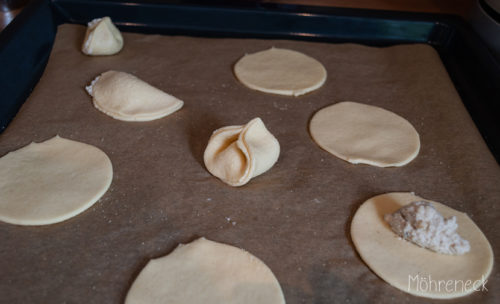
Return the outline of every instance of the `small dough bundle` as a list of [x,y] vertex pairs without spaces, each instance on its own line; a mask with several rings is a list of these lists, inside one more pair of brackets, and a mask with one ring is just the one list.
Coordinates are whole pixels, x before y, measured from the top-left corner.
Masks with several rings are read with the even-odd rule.
[[[447,299],[464,296],[480,289],[482,284],[486,282],[492,270],[494,258],[490,243],[480,229],[466,214],[453,209],[440,203],[426,200],[411,193],[389,193],[370,198],[359,207],[354,216],[351,223],[351,235],[353,243],[361,258],[374,273],[391,285],[405,292],[421,297]],[[387,214],[392,214],[413,202],[429,202],[444,218],[455,217],[458,225],[457,234],[470,241],[470,251],[462,255],[451,255],[438,253],[414,244],[397,236],[383,218]]]
[[220,304],[224,303],[241,304],[255,304],[259,303],[274,304],[285,304],[285,299],[278,281],[270,269],[259,259],[242,249],[201,238],[186,245],[180,245],[171,253],[167,256],[152,260],[144,267],[132,285],[125,300],[125,304],[132,304],[136,303],[147,304],[173,303],[206,304]]
[[11,152],[0,158],[0,220],[8,223],[22,225],[45,225],[63,221],[79,214],[94,204],[107,190],[111,183],[113,175],[112,165],[107,155],[96,147],[57,136],[49,140],[39,143],[33,143],[18,150]]
[[320,147],[339,158],[354,164],[362,163],[380,167],[403,166],[409,163],[418,155],[420,148],[420,140],[417,131],[407,120],[394,113],[379,107],[348,101],[344,101],[325,107],[314,114],[309,126],[311,136]]
[[327,74],[326,70],[322,64],[317,60],[302,53],[292,50],[276,48],[273,48],[244,56],[234,65],[234,74],[241,83],[252,89],[263,92],[283,95],[296,96],[302,95],[317,89],[323,85],[326,80]]
[[123,38],[120,32],[112,22],[109,17],[95,19],[88,23],[88,25],[82,48],[82,52],[87,55],[112,55],[117,53],[123,48]]
[[113,71],[108,71],[95,78],[90,85],[86,87],[87,92],[93,97],[93,102],[95,107],[106,114],[116,119],[126,121],[150,121],[164,117],[180,109],[184,105],[182,101],[154,87],[134,76],[125,72]]
[[231,186],[241,186],[245,184],[253,177],[255,177],[269,170],[276,162],[279,156],[280,150],[279,142],[266,128],[264,124],[260,118],[255,118],[243,126],[230,126],[221,128],[213,132],[208,144],[204,153],[204,159],[205,165],[209,172]]

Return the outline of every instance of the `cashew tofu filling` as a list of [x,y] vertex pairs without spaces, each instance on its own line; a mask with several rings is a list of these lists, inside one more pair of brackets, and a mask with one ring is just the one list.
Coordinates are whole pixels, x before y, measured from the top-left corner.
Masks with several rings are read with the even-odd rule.
[[391,214],[386,214],[384,218],[394,232],[402,238],[417,245],[439,253],[454,255],[461,255],[470,251],[470,246],[469,242],[461,237],[456,231],[458,227],[455,215],[445,219],[430,203],[423,201],[415,201],[403,207]]

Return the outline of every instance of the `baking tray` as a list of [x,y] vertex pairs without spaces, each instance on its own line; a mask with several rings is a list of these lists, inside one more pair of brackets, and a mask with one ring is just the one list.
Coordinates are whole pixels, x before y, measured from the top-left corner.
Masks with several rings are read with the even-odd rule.
[[244,2],[212,1],[210,6],[193,1],[136,1],[132,2],[60,0],[47,1],[35,0],[0,34],[0,90],[2,94],[0,114],[0,132],[5,129],[40,78],[49,56],[58,24],[66,23],[84,24],[94,18],[109,15],[122,31],[149,33],[219,37],[278,38],[333,42],[352,42],[369,45],[383,46],[406,43],[426,43],[433,46],[438,52],[465,105],[495,158],[500,162],[500,124],[497,118],[500,114],[500,66],[485,45],[465,21],[455,16],[415,13],[274,4],[263,4]]
[[[495,204],[500,193],[495,183],[500,180],[497,166],[478,136],[473,142],[481,147],[470,147],[471,153],[461,153],[462,146],[455,136],[449,139],[454,145],[446,145],[439,134],[461,134],[461,126],[435,124],[435,114],[424,125],[444,127],[448,133],[428,127],[420,157],[404,168],[383,170],[368,166],[353,166],[333,158],[319,159],[324,152],[314,147],[305,129],[306,117],[318,106],[314,103],[300,115],[299,124],[290,108],[281,122],[269,119],[269,126],[282,141],[283,157],[273,170],[245,187],[236,189],[225,186],[206,172],[200,157],[210,131],[228,120],[240,121],[245,115],[226,110],[232,115],[202,118],[211,101],[195,91],[189,100],[199,100],[198,111],[181,111],[174,117],[147,125],[125,124],[103,117],[85,102],[74,115],[54,129],[36,114],[51,110],[51,98],[46,98],[27,103],[2,138],[2,151],[13,150],[9,135],[18,130],[31,134],[24,141],[45,138],[56,130],[77,140],[95,144],[111,154],[116,170],[112,188],[95,207],[65,223],[40,227],[21,227],[0,223],[0,235],[3,241],[1,268],[0,291],[5,302],[59,302],[118,303],[137,274],[149,259],[167,254],[180,242],[187,242],[200,235],[247,249],[267,262],[280,279],[289,303],[330,303],[340,299],[360,303],[381,299],[400,302],[420,300],[393,289],[375,276],[356,256],[348,235],[349,217],[364,199],[383,192],[408,190],[429,193],[427,197],[449,202],[472,215],[497,250],[499,244]],[[250,7],[246,5],[208,7],[195,4],[150,4],[131,10],[116,2],[86,2],[62,1],[34,3],[4,37],[15,40],[28,34],[4,62],[7,66],[16,58],[18,69],[27,68],[24,73],[10,74],[8,85],[21,85],[28,74],[41,73],[53,42],[56,26],[67,21],[82,24],[101,14],[111,15],[125,31],[220,37],[280,38],[334,42],[355,42],[373,45],[388,45],[429,41],[444,36],[453,42],[453,29],[448,26],[436,29],[436,21],[424,21],[430,15],[410,14],[406,19],[395,13],[278,6]],[[151,149],[134,150],[132,145],[111,143],[112,137],[130,136],[129,141],[151,138],[151,143],[159,144],[158,134],[183,148],[189,148],[192,153],[169,152],[168,157],[155,150],[162,161],[136,164],[145,173],[141,175],[123,164],[133,159],[145,160]],[[84,132],[72,133],[65,130],[86,111],[101,125],[89,123]],[[478,293],[456,302],[463,303],[475,298],[495,300],[499,293],[493,289],[499,273],[497,269],[491,277],[491,290],[489,294]],[[244,90],[248,101],[263,104],[272,96],[262,96],[261,100],[250,99],[255,92]],[[78,82],[78,95],[86,94],[80,86],[96,74],[90,73]],[[463,110],[464,133],[474,127]],[[201,186],[196,191],[178,190],[183,183]],[[181,164],[177,172],[164,170],[169,161]],[[148,175],[154,176],[153,184],[135,186]],[[329,26],[339,32],[330,36],[323,33]],[[207,80],[213,73],[199,73],[197,79]],[[38,96],[45,76],[30,98]],[[70,81],[82,76],[76,67]],[[340,195],[335,188],[349,190],[348,196]],[[150,13],[153,20],[148,23],[140,18]],[[447,147],[451,147],[454,159],[444,158],[448,153]],[[198,38],[208,45],[218,39]],[[432,151],[431,142],[440,146],[439,153]],[[234,195],[242,196],[241,202],[227,199]],[[231,74],[225,72],[219,77],[234,80]],[[73,45],[71,55],[83,56]],[[190,37],[168,37],[176,41],[184,41]],[[311,51],[323,43],[308,43]],[[171,127],[170,132],[161,132],[164,123]],[[288,99],[280,106],[292,105],[295,99]],[[37,108],[27,117],[22,115],[28,109]],[[248,39],[261,46],[268,42]],[[312,29],[308,32],[301,29],[304,23]],[[284,40],[279,44],[293,44],[299,42]],[[252,30],[255,24],[268,30]],[[291,132],[301,140],[284,136]],[[329,177],[317,184],[313,181],[325,176]],[[194,227],[183,230],[185,221]],[[35,127],[33,121],[40,122],[39,132]],[[482,74],[495,65],[483,67]],[[226,216],[235,221],[235,225],[226,221]],[[458,97],[452,100],[462,108]],[[2,53],[12,45],[4,44]],[[73,101],[69,93],[64,100]],[[50,63],[45,72],[51,74]],[[29,87],[21,93],[29,95]],[[163,20],[176,21],[165,25]],[[300,19],[310,16],[320,19]],[[124,261],[118,264],[117,255]],[[312,174],[320,169],[323,174]]]

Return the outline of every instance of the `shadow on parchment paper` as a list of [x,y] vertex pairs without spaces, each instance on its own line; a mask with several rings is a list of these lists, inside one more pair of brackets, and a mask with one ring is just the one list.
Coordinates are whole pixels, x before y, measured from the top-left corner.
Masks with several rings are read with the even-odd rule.
[[365,286],[354,286],[331,271],[325,271],[325,267],[315,266],[309,274],[309,282],[317,282],[314,284],[310,284],[314,287],[311,298],[307,300],[307,303],[321,304],[340,303],[338,302],[347,303],[368,303],[372,302],[367,296],[359,292],[358,288],[362,288]]
[[354,286],[330,270],[320,266],[314,266],[307,276],[307,282],[311,282],[308,287],[309,291],[305,291],[303,287],[284,284],[280,284],[285,294],[285,299],[287,303],[293,298],[295,303],[321,304],[342,303],[370,303],[374,301],[368,298],[365,294],[359,292],[358,288],[364,288],[364,286]]
[[135,269],[133,273],[129,279],[123,293],[120,303],[125,303],[126,297],[132,285],[137,278],[140,273],[146,266],[151,260],[164,257],[170,254],[181,244],[187,244],[192,242],[196,240],[202,236],[196,235],[192,235],[192,236],[185,238],[183,241],[174,243],[161,254],[157,256],[145,257],[138,261],[134,267]]
[[200,113],[203,115],[196,117],[191,117],[192,123],[187,126],[186,130],[186,134],[188,138],[188,142],[190,151],[191,151],[192,155],[201,166],[203,168],[205,168],[203,157],[204,152],[207,145],[209,141],[210,137],[215,130],[223,127],[221,120],[205,113]]
[[238,62],[239,60],[243,58],[246,54],[241,57],[238,58],[231,63],[231,70],[232,76],[233,76],[236,83],[241,86],[245,88],[245,89],[249,89],[241,83],[236,75],[235,70],[235,66]]
[[77,31],[77,35],[74,35],[74,39],[73,44],[76,49],[80,51],[82,48],[85,37],[87,27],[85,24],[85,29]]

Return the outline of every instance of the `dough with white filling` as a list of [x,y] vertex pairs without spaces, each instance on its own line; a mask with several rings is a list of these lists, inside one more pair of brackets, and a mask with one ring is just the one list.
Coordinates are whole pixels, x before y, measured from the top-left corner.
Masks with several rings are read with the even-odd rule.
[[106,154],[96,147],[57,136],[41,143],[32,143],[18,150],[9,153],[0,158],[0,220],[8,223],[22,225],[45,225],[63,221],[79,214],[94,204],[107,190],[111,184],[113,173],[111,162]]
[[123,38],[120,32],[112,22],[109,17],[104,17],[95,19],[88,23],[87,29],[82,47],[82,52],[87,55],[112,55],[118,53],[123,47]]
[[399,236],[417,245],[439,253],[446,254],[459,255],[464,254],[470,251],[470,246],[469,242],[461,237],[456,231],[458,225],[454,216],[445,219],[429,202],[423,201],[416,201],[402,207],[392,214],[386,214],[384,218],[394,232]]
[[272,47],[274,48],[243,56],[234,66],[234,74],[239,81],[246,86],[252,89],[268,93],[296,96],[302,95],[317,89],[323,85],[326,80],[327,74],[326,70],[320,62],[313,58],[297,51]]
[[279,141],[269,132],[260,118],[254,118],[248,124],[241,126],[232,126],[224,127],[214,131],[204,152],[204,159],[205,165],[209,172],[231,186],[241,186],[247,183],[250,179],[259,175],[270,169],[276,162],[279,156],[280,150]]
[[[482,285],[491,273],[494,259],[491,246],[482,232],[466,214],[455,210],[440,203],[426,200],[411,193],[388,193],[371,198],[362,204],[354,215],[351,225],[351,236],[355,247],[362,259],[370,268],[377,275],[391,285],[405,292],[418,296],[443,299],[461,297],[471,293]],[[393,213],[402,207],[416,201],[428,201],[444,218],[455,216],[458,224],[457,233],[470,242],[470,251],[462,255],[450,255],[438,253],[416,245],[398,237],[384,219],[384,215]]]
[[380,167],[403,166],[409,163],[418,155],[420,148],[420,140],[417,131],[407,120],[394,113],[378,107],[349,101],[345,101],[328,106],[315,113],[309,124],[310,133],[315,142],[322,148],[332,154],[344,160],[354,164],[367,164]]
[[90,85],[86,87],[87,92],[93,97],[93,102],[95,107],[104,113],[116,119],[126,121],[149,121],[161,118],[171,114],[180,109],[183,105],[183,101],[152,86],[133,75],[124,72],[114,71],[107,71],[94,79]]
[[149,261],[136,278],[129,291],[125,300],[125,304],[132,304],[136,303],[147,304],[174,303],[205,304],[219,304],[223,303],[242,304],[254,304],[258,303],[275,304],[285,304],[285,299],[278,281],[270,269],[259,259],[242,249],[201,238],[186,245],[179,245],[170,255]]

